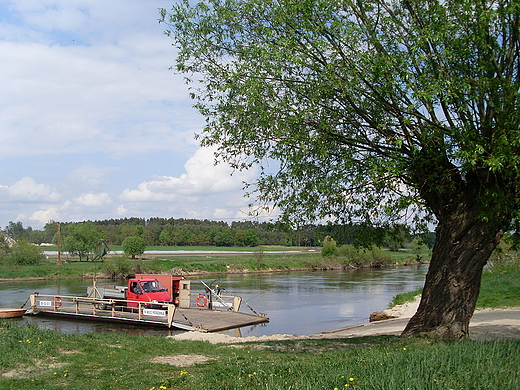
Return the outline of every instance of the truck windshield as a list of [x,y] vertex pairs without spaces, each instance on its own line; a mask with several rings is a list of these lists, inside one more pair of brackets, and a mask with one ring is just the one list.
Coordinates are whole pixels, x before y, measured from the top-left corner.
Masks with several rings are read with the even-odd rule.
[[143,288],[144,291],[149,293],[150,292],[159,292],[166,291],[166,290],[159,281],[155,280],[153,281],[147,281],[142,284]]

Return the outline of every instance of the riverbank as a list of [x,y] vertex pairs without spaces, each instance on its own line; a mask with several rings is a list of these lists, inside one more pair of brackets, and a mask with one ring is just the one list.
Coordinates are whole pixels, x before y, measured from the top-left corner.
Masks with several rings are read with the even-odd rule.
[[56,258],[51,256],[39,265],[24,266],[8,264],[0,264],[0,280],[36,280],[44,278],[55,279],[76,277],[91,278],[95,275],[99,278],[116,278],[125,277],[134,273],[178,274],[187,276],[204,275],[266,273],[313,270],[351,270],[364,268],[402,266],[418,264],[409,251],[389,252],[387,259],[383,262],[365,262],[349,260],[341,258],[324,258],[317,249],[285,250],[276,251],[236,252],[223,251],[213,252],[209,251],[169,254],[165,251],[142,258],[130,259],[120,255],[110,255],[102,262],[81,262],[63,257],[61,266],[56,264]]
[[[223,334],[192,332],[186,332],[170,337],[176,340],[204,341],[215,344],[226,343],[261,342],[288,340],[308,340],[331,339],[389,335],[394,336],[399,336],[409,320],[416,313],[421,297],[417,297],[414,301],[393,307],[384,311],[388,316],[395,317],[387,320],[365,323],[320,333],[308,335],[279,335],[237,338]],[[482,309],[475,312],[470,323],[470,339],[483,341],[496,340],[505,340],[509,339],[520,340],[520,307],[508,308]]]
[[260,338],[247,343],[216,343],[151,336],[120,334],[66,334],[38,329],[32,326],[18,326],[16,322],[0,321],[0,347],[3,352],[0,356],[0,389],[50,390],[72,388],[76,390],[109,389],[150,390],[187,390],[209,388],[236,390],[281,389],[318,389],[331,390],[348,388],[371,389],[403,389],[428,390],[492,388],[510,390],[520,389],[520,340],[470,341],[448,342],[409,338],[403,339],[390,335],[359,334],[355,336],[340,332],[295,338],[294,336],[267,340]]

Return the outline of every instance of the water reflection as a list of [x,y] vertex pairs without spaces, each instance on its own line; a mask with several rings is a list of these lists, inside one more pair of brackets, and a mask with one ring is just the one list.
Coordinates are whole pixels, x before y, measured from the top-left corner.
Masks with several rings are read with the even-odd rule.
[[[420,266],[348,271],[324,271],[263,274],[226,275],[220,277],[220,285],[225,288],[225,293],[240,295],[244,298],[244,311],[249,311],[248,306],[258,312],[266,313],[270,319],[270,323],[241,328],[241,336],[254,336],[278,334],[311,334],[366,322],[373,311],[384,310],[392,298],[397,294],[415,289],[423,285],[427,266]],[[12,281],[0,283],[0,301],[3,307],[20,307],[32,293],[86,296],[86,287],[92,284],[91,280],[62,280],[60,281]],[[100,323],[25,316],[20,322],[33,323],[40,327],[66,333],[81,333],[102,332],[146,334],[158,334],[179,333],[177,331]],[[202,285],[193,277],[192,292],[197,293],[203,291]],[[231,330],[223,333],[236,336],[236,331]]]

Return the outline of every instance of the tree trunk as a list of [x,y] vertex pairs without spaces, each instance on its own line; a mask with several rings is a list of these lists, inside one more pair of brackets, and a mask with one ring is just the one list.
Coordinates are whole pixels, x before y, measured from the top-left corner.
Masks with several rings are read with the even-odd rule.
[[503,234],[500,223],[487,223],[475,217],[475,213],[466,211],[460,211],[439,222],[437,229],[437,236],[420,304],[416,314],[411,318],[401,336],[423,335],[447,339],[469,338],[469,323],[474,311],[480,288],[481,277],[483,268],[499,242]]

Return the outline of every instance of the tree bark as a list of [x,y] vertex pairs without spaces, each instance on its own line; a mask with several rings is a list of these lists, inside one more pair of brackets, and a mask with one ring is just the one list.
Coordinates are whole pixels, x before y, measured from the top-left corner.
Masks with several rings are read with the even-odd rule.
[[410,336],[423,335],[430,337],[449,339],[460,339],[469,337],[469,323],[474,311],[480,288],[480,284],[483,268],[502,237],[503,233],[500,223],[487,223],[475,216],[476,212],[463,208],[440,222],[437,228],[437,236],[420,304],[416,313],[411,319],[403,332],[401,336]]

